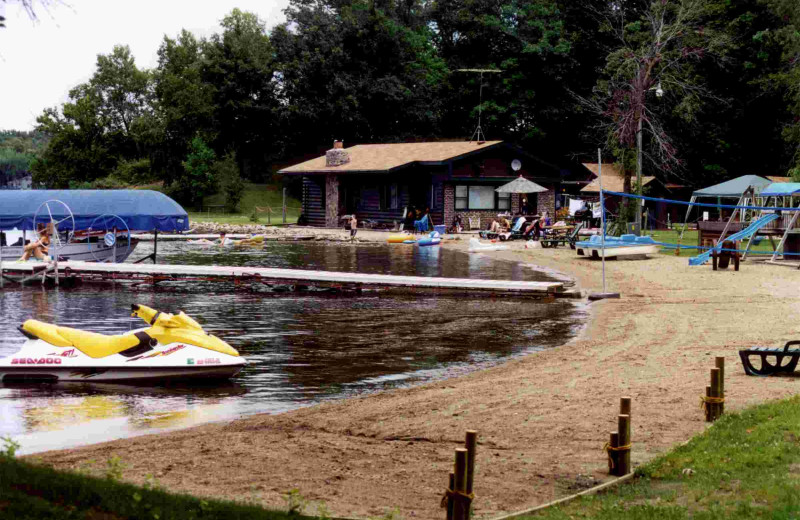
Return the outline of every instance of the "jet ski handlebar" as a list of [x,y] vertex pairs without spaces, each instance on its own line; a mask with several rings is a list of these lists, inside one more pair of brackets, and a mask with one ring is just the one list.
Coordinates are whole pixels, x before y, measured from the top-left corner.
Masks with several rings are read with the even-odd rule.
[[169,313],[164,313],[140,304],[132,304],[132,317],[139,317],[152,326],[160,326],[166,328],[185,328],[202,330],[202,326],[193,319],[181,311],[177,316]]

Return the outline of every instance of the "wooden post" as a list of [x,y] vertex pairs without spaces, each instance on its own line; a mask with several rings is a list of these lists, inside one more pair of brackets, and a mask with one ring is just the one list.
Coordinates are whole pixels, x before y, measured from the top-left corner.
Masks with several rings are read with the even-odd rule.
[[286,189],[284,186],[283,190],[282,209],[283,224],[286,224]]
[[[620,414],[618,417],[618,439],[619,447],[629,446],[631,442],[630,429],[630,416]],[[618,452],[618,456],[616,470],[616,475],[621,476],[628,474],[630,471],[630,448],[628,448]]]
[[0,233],[0,289],[4,288],[3,271],[3,262],[2,251],[4,244],[4,238],[7,245],[7,235],[1,232]]
[[[720,381],[720,370],[717,368],[711,368],[711,397],[715,399],[719,398],[721,396],[719,394],[721,386]],[[720,415],[719,410],[719,403],[711,403],[712,415],[711,420],[713,421],[717,419]]]
[[[712,412],[710,403],[706,401],[704,408],[706,418],[706,422],[710,422],[713,421],[711,413]],[[705,397],[711,397],[712,393],[711,386],[706,386],[705,393]]]
[[154,232],[154,241],[153,260],[153,264],[157,264],[157,253],[158,233],[158,229],[156,228]]
[[[616,474],[616,469],[618,466],[618,454],[619,452],[612,449],[608,451],[608,456],[609,474],[614,475]],[[610,432],[610,436],[609,445],[611,448],[615,448],[619,446],[619,437],[618,432]]]
[[626,415],[631,416],[631,397],[622,397],[620,400],[620,415]]
[[[467,430],[465,440],[465,445],[467,452],[466,481],[466,494],[471,495],[473,492],[474,470],[477,441],[477,432],[474,430]],[[469,506],[467,509],[467,518],[469,518],[470,512]]]
[[462,448],[455,449],[455,482],[454,493],[455,491],[453,510],[453,520],[466,520],[469,512],[470,501],[463,496],[466,492],[466,477],[467,455],[467,450]]
[[[716,356],[715,359],[715,365],[719,370],[719,387],[718,396],[724,400],[725,396],[724,383],[725,385],[724,377],[725,373],[724,366],[725,358],[722,356]],[[718,404],[718,417],[724,413],[724,402]]]
[[[447,520],[453,520],[453,513],[454,501],[452,496],[449,496],[447,500],[447,509],[446,507],[447,515]],[[450,471],[449,476],[449,482],[448,489],[453,491],[455,484],[455,473]]]

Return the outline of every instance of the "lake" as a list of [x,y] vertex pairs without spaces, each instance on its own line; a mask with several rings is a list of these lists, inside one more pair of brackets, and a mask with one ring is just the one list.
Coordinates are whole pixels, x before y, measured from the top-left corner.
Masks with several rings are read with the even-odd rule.
[[[16,328],[30,318],[113,335],[144,326],[141,320],[129,318],[131,303],[139,303],[167,312],[182,310],[199,321],[209,333],[219,336],[241,352],[250,364],[231,382],[208,385],[146,387],[84,383],[16,387],[0,386],[0,436],[10,436],[22,444],[22,454],[230,419],[254,413],[277,413],[320,402],[450,377],[496,364],[511,357],[560,345],[576,335],[585,322],[587,312],[583,304],[568,299],[547,303],[537,300],[479,296],[389,295],[383,294],[341,295],[324,292],[275,292],[263,287],[235,288],[230,282],[177,282],[158,285],[86,284],[71,288],[9,287],[0,292],[0,356],[10,356],[25,340]],[[407,245],[267,242],[263,249],[238,249],[202,248],[178,242],[159,242],[159,263],[239,265],[410,275],[551,281],[549,275],[517,263],[493,260],[489,255],[473,255],[438,247],[421,248]],[[132,261],[152,252],[152,244],[144,242],[131,256]]]

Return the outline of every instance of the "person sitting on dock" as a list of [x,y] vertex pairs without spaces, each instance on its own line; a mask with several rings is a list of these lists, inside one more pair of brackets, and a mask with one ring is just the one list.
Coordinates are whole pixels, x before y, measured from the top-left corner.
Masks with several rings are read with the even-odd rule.
[[47,229],[42,229],[40,232],[40,238],[36,242],[32,242],[23,247],[23,254],[19,261],[27,261],[32,256],[41,261],[45,261],[47,257],[46,255],[49,251],[50,238]]

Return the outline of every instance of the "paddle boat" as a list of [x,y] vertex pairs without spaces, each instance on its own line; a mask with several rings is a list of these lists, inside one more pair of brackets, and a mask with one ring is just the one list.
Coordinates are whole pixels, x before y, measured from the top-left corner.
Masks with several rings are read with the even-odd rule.
[[599,235],[594,235],[587,241],[578,242],[575,245],[578,255],[590,254],[591,258],[599,258],[604,255],[607,258],[612,258],[624,256],[645,256],[649,254],[659,253],[660,247],[650,236],[638,236],[631,234],[627,234],[619,237],[605,236],[605,244],[603,244],[603,237]]

